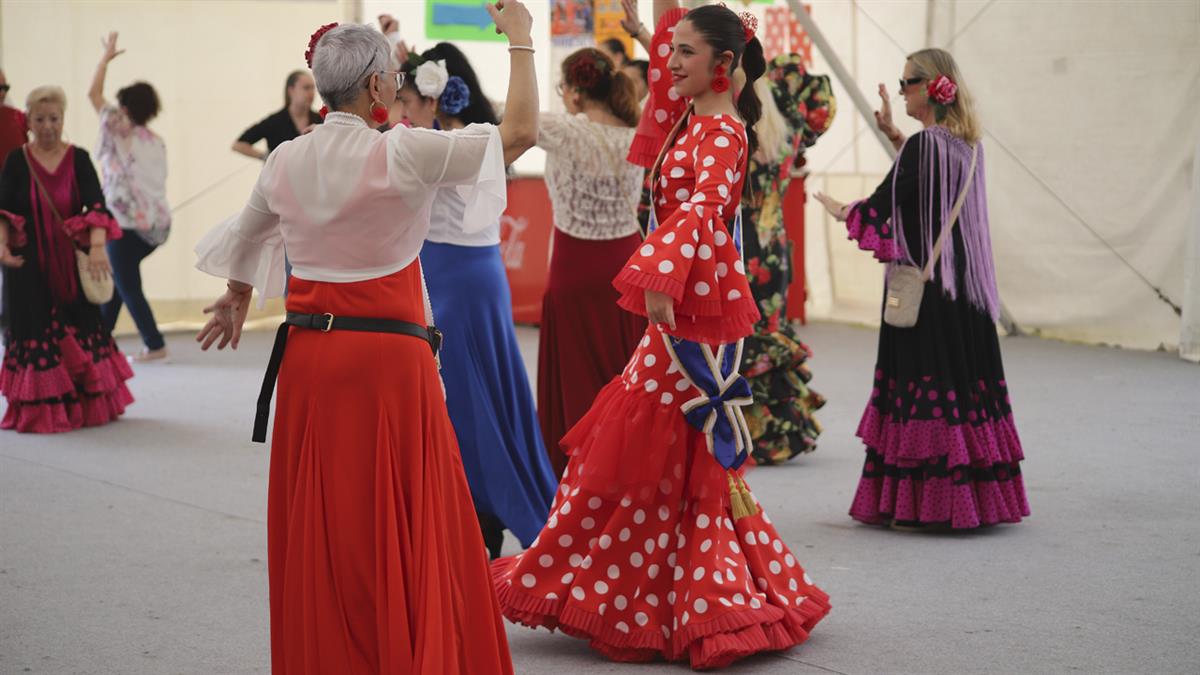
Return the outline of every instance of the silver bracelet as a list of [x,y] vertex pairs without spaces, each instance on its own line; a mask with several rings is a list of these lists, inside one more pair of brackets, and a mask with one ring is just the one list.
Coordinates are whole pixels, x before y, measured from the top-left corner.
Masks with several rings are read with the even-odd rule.
[[531,46],[519,45],[511,45],[507,48],[510,53],[514,51],[526,51],[530,53],[535,53],[535,48]]

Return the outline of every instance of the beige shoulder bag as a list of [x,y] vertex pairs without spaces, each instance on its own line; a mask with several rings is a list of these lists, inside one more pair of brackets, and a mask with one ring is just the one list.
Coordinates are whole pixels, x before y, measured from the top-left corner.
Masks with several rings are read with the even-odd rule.
[[[957,223],[965,198],[973,183],[975,173],[978,149],[977,143],[972,153],[972,158],[967,180],[951,211],[947,224],[943,228],[923,270],[912,265],[898,264],[891,267],[886,277],[886,296],[883,320],[886,324],[900,328],[909,328],[917,323],[925,285],[932,277],[934,266],[939,259],[945,239]],[[894,236],[901,237],[905,233],[897,231]]]

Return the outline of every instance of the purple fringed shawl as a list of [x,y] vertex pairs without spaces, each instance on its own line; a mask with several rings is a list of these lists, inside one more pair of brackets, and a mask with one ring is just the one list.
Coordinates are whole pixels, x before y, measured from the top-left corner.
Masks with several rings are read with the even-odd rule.
[[[941,224],[947,224],[953,206],[966,182],[971,163],[972,147],[941,126],[933,126],[909,138],[904,145],[919,143],[919,225],[924,248],[923,260],[929,260]],[[987,207],[984,152],[980,143],[975,177],[969,189],[956,226],[960,233],[966,255],[964,275],[967,299],[971,304],[998,321],[1000,310],[991,245]],[[955,271],[957,251],[948,238],[943,246],[938,264],[943,290],[952,300],[959,296]],[[892,220],[899,242],[901,259],[911,264],[917,264],[907,247],[902,210],[895,200],[895,183],[899,170],[893,173]],[[901,147],[897,162],[906,149]]]

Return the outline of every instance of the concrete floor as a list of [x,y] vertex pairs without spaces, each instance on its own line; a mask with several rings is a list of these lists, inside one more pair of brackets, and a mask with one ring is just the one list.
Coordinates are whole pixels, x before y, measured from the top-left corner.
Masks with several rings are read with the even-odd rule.
[[[846,516],[863,454],[853,432],[870,384],[875,338],[873,330],[818,324],[804,330],[816,353],[814,386],[831,400],[820,416],[825,428],[818,451],[786,466],[754,470],[749,482],[808,571],[831,595],[835,608],[806,644],[788,653],[758,657],[728,669],[732,673],[1200,673],[1200,412],[1200,370],[1167,354],[1131,352],[1018,338],[1003,341],[1017,419],[1028,457],[1024,468],[1033,515],[1025,523],[967,535],[910,534],[858,526]],[[121,423],[51,438],[0,432],[0,674],[235,674],[268,672],[265,537],[266,449],[248,442],[254,402],[269,345],[269,333],[254,333],[238,353],[200,355],[185,335],[172,336],[173,364],[141,367],[131,386],[138,400]],[[686,672],[680,665],[631,666],[605,662],[576,639],[510,626],[509,635],[518,674]],[[522,329],[522,338],[533,377],[536,331]]]

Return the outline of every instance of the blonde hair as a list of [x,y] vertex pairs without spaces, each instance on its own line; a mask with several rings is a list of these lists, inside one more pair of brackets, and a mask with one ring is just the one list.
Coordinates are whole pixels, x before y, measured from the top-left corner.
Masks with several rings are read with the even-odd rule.
[[753,128],[758,138],[758,149],[755,157],[765,163],[774,163],[788,142],[789,130],[787,121],[777,107],[771,85],[766,78],[760,78],[754,81],[753,87],[762,104],[762,115]]
[[36,88],[29,93],[26,100],[26,111],[31,113],[34,106],[40,103],[50,103],[57,104],[64,113],[67,101],[65,92],[61,87],[54,85],[44,85]]
[[981,138],[981,130],[971,94],[952,55],[943,49],[928,48],[910,54],[907,58],[913,66],[913,76],[923,78],[928,84],[939,76],[944,75],[954,81],[957,86],[957,93],[955,102],[945,107],[946,112],[945,117],[939,120],[952,134],[964,141],[973,144]]

